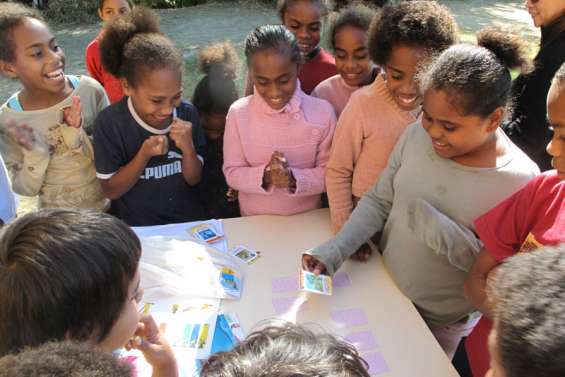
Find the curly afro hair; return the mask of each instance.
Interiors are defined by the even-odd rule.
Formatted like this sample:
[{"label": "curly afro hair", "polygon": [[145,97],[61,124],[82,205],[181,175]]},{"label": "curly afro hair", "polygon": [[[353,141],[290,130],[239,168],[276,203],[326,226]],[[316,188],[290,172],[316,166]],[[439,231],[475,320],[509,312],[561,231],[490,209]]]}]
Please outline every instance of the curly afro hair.
[{"label": "curly afro hair", "polygon": [[375,9],[360,2],[356,2],[342,9],[333,20],[331,24],[329,33],[331,40],[331,46],[335,51],[335,38],[337,33],[343,28],[348,26],[360,29],[366,32],[368,31],[372,20],[375,15]]},{"label": "curly afro hair", "polygon": [[199,52],[198,63],[199,70],[206,75],[215,75],[217,74],[224,77],[235,78],[237,69],[239,64],[239,60],[234,47],[231,43],[226,41],[221,43],[215,43],[204,48]]},{"label": "curly afro hair", "polygon": [[405,1],[397,4],[385,5],[374,19],[369,32],[369,51],[372,59],[376,64],[384,66],[388,60],[394,46],[405,45],[422,47],[431,54],[437,54],[456,42],[458,30],[455,20],[448,8],[433,1]]},{"label": "curly afro hair", "polygon": [[144,7],[136,7],[130,15],[114,19],[106,28],[100,43],[100,49],[102,64],[106,70],[116,77],[125,78],[130,85],[135,87],[145,72],[163,68],[182,69],[183,63],[182,56],[170,40],[161,33],[158,18],[154,12]]},{"label": "curly afro hair", "polygon": [[430,89],[441,90],[449,93],[453,105],[461,115],[471,114],[486,117],[499,107],[506,107],[510,96],[512,83],[509,69],[527,67],[527,45],[519,36],[499,27],[488,27],[483,29],[477,34],[478,46],[466,43],[455,45],[444,51],[421,77],[421,90],[424,92]]},{"label": "curly afro hair", "polygon": [[226,114],[231,104],[238,99],[238,93],[234,81],[239,60],[232,44],[228,42],[216,43],[206,47],[199,53],[198,63],[200,71],[206,75],[200,80],[195,89],[192,101],[200,114]]},{"label": "curly afro hair", "polygon": [[89,377],[109,376],[114,377],[132,377],[132,366],[126,362],[119,360],[111,354],[94,349],[85,343],[59,342],[50,342],[34,348],[26,348],[22,352],[6,356],[0,359],[0,377],[26,377],[49,376],[70,377],[74,376]]},{"label": "curly afro hair", "polygon": [[14,29],[24,23],[27,18],[38,19],[36,20],[44,21],[40,13],[33,9],[17,3],[4,3],[0,3],[0,60],[7,62],[13,62],[14,58],[15,58],[14,53],[15,48],[13,38],[13,29]]}]

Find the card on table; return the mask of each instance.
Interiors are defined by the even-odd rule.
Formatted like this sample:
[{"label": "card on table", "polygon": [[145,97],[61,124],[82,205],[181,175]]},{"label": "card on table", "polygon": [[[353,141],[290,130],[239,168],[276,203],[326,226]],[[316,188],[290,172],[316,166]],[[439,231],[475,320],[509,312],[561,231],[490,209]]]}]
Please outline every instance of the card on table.
[{"label": "card on table", "polygon": [[260,252],[256,251],[254,251],[244,246],[239,246],[231,251],[232,256],[233,255],[243,262],[249,264],[254,263],[260,256]]},{"label": "card on table", "polygon": [[221,240],[225,237],[218,232],[212,227],[206,224],[201,224],[196,226],[195,226],[190,229],[190,233],[196,238],[210,244]]},{"label": "card on table", "polygon": [[332,295],[333,291],[332,282],[332,278],[327,275],[316,275],[306,270],[302,270],[300,277],[300,289],[306,291],[326,295]]}]

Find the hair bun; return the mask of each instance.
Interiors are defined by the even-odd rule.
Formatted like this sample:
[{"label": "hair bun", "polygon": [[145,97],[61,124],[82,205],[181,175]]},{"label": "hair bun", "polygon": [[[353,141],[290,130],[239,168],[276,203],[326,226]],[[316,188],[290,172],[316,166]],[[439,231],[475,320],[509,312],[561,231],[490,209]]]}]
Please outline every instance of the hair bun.
[{"label": "hair bun", "polygon": [[218,75],[221,77],[226,77],[230,79],[234,79],[236,74],[238,63],[238,59],[237,54],[233,46],[230,42],[222,42],[210,45],[202,49],[199,54],[198,63],[199,70],[206,75]]},{"label": "hair bun", "polygon": [[122,76],[122,72],[123,52],[127,44],[135,35],[143,33],[160,33],[159,19],[155,13],[149,9],[140,6],[135,8],[130,14],[124,17],[117,17],[105,27],[103,36],[100,42],[100,48],[102,64],[106,70],[116,77]]},{"label": "hair bun", "polygon": [[489,26],[480,30],[477,35],[477,41],[478,45],[487,49],[493,53],[501,63],[509,69],[514,69],[519,68],[523,69],[529,64],[528,53],[528,46],[525,40],[518,35],[507,29],[495,26]]}]

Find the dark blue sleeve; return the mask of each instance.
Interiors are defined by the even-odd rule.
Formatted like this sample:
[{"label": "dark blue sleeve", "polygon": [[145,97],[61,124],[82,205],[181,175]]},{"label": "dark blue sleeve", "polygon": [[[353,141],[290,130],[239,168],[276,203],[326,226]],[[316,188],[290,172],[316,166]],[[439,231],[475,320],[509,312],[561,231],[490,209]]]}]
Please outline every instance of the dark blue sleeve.
[{"label": "dark blue sleeve", "polygon": [[177,110],[177,116],[181,119],[192,122],[192,133],[193,141],[195,148],[196,152],[199,156],[204,157],[205,153],[206,140],[204,132],[200,126],[199,121],[199,116],[197,111],[195,107],[191,104],[187,102],[183,101],[180,106]]},{"label": "dark blue sleeve", "polygon": [[109,179],[126,163],[121,145],[121,138],[119,134],[118,120],[119,114],[115,111],[117,104],[108,107],[98,114],[95,122],[93,138],[94,157],[97,177],[100,179]]}]

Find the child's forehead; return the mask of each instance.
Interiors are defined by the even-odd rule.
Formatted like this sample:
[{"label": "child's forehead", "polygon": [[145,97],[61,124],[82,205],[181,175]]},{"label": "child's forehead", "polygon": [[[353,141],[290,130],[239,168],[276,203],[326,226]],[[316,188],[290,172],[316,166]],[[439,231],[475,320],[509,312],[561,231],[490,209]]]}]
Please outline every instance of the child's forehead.
[{"label": "child's forehead", "polygon": [[321,1],[302,0],[298,0],[296,1],[289,1],[285,14],[285,16],[289,17],[293,19],[299,20],[310,23],[319,22],[321,18],[323,9]]},{"label": "child's forehead", "polygon": [[47,25],[43,21],[33,18],[26,18],[24,21],[13,29],[14,38],[17,48],[27,48],[32,45],[51,42],[54,38],[53,34]]},{"label": "child's forehead", "polygon": [[130,8],[130,3],[126,0],[105,0],[102,5],[101,8],[102,10],[110,8],[111,9]]}]

